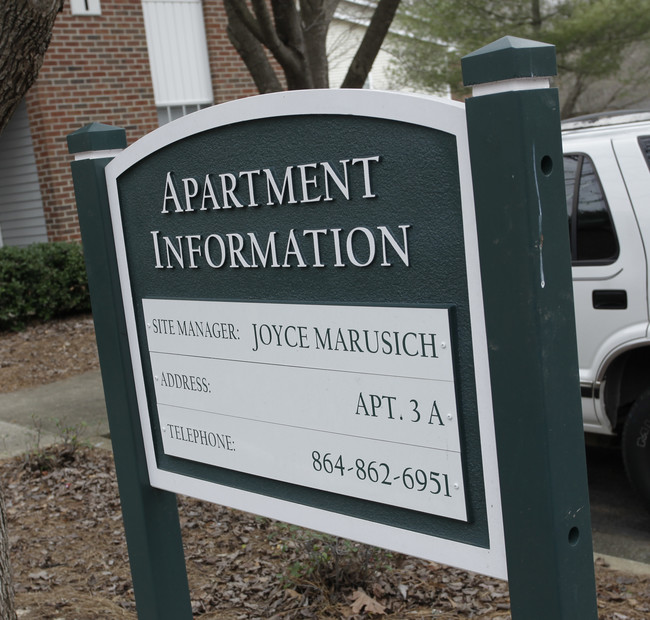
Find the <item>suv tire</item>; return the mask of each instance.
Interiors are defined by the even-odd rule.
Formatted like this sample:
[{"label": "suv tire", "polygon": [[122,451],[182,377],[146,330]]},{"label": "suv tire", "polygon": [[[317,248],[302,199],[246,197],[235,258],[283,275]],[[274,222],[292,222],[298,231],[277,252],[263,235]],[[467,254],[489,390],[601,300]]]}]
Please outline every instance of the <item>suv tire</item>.
[{"label": "suv tire", "polygon": [[640,395],[631,408],[624,427],[622,438],[622,451],[623,459],[628,478],[644,503],[650,510],[650,390]]}]

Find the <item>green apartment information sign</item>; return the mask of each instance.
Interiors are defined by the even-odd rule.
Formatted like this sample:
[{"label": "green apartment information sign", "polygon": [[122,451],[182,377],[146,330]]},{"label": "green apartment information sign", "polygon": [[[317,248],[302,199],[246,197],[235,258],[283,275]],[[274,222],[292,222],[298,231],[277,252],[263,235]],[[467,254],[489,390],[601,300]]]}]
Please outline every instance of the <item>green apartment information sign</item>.
[{"label": "green apartment information sign", "polygon": [[506,577],[505,557],[479,265],[464,106],[444,100],[387,93],[335,90],[281,93],[216,106],[152,132],[116,158],[105,168],[141,419],[151,486],[197,497],[483,573]]}]

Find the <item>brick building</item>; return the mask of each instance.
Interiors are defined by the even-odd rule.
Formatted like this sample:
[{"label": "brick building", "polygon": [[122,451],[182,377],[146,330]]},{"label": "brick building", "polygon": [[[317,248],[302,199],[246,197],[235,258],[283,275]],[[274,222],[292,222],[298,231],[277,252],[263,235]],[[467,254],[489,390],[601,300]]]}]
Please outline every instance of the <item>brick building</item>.
[{"label": "brick building", "polygon": [[[45,241],[76,241],[80,238],[66,136],[92,121],[125,128],[129,144],[166,122],[209,105],[257,94],[253,81],[227,36],[227,21],[222,0],[65,0],[63,10],[56,19],[51,42],[38,78],[0,137],[0,244],[22,246]],[[328,35],[331,84],[335,87],[341,82],[372,13],[372,5],[363,0],[343,0]],[[368,87],[387,88],[386,69],[390,55],[382,50],[368,81]]]},{"label": "brick building", "polygon": [[125,128],[129,144],[167,121],[205,106],[257,93],[245,66],[228,40],[223,3],[213,0],[66,0],[64,8],[57,18],[51,42],[38,78],[0,138],[0,244],[24,246],[37,241],[67,241],[80,239],[66,140],[66,136],[90,122],[96,121]]}]

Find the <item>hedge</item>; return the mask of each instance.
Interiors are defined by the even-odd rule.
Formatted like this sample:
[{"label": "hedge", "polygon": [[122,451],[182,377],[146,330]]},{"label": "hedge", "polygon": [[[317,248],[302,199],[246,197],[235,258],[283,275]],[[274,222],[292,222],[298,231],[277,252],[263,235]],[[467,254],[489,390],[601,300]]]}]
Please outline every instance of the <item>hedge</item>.
[{"label": "hedge", "polygon": [[39,243],[22,248],[7,246],[0,248],[0,330],[21,329],[32,320],[45,321],[65,315],[90,311],[90,301],[82,247],[76,243]]}]

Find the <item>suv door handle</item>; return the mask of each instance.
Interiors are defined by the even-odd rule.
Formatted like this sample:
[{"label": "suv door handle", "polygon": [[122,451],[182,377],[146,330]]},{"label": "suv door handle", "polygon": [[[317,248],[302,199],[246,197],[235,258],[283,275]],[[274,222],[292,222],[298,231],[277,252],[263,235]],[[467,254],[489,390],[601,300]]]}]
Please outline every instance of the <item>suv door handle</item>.
[{"label": "suv door handle", "polygon": [[594,309],[622,310],[627,309],[627,292],[624,290],[594,290],[592,296],[593,305]]}]

